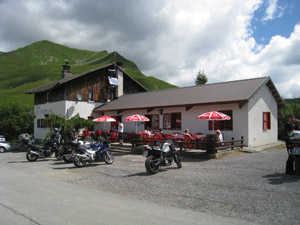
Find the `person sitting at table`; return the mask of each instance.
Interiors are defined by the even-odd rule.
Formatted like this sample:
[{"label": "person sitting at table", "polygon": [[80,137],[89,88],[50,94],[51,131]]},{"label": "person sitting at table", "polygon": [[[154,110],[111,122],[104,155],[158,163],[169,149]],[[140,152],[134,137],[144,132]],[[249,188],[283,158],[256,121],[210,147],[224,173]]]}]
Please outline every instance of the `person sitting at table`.
[{"label": "person sitting at table", "polygon": [[107,128],[103,134],[103,137],[108,141],[110,138],[110,132]]},{"label": "person sitting at table", "polygon": [[[219,143],[224,141],[224,137],[220,130],[216,130],[216,134],[218,138],[217,142]],[[224,144],[223,142],[222,145]]]},{"label": "person sitting at table", "polygon": [[191,139],[193,141],[196,139],[190,134],[189,129],[185,129],[185,131],[184,135],[188,135]]},{"label": "person sitting at table", "polygon": [[150,127],[147,127],[144,132],[145,133],[149,135],[151,135],[151,132]]}]

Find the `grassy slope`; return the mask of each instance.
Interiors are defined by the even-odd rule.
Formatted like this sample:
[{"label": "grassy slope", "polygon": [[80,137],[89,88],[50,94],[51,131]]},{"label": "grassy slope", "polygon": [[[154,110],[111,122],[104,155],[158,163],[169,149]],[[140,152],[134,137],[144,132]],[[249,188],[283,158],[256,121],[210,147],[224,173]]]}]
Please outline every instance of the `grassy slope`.
[{"label": "grassy slope", "polygon": [[[70,63],[72,72],[74,74],[82,73],[89,70],[115,61],[114,54],[106,51],[97,52],[70,48],[65,46],[46,41],[40,41],[14,51],[7,53],[0,53],[0,102],[4,102],[21,100],[29,104],[33,104],[33,95],[25,95],[24,92],[47,82],[60,79],[61,75],[62,65],[67,58]],[[117,61],[123,62],[125,71],[131,76],[143,85],[150,90],[165,89],[175,87],[175,86],[154,77],[145,77],[134,63],[126,59],[117,53]]]}]

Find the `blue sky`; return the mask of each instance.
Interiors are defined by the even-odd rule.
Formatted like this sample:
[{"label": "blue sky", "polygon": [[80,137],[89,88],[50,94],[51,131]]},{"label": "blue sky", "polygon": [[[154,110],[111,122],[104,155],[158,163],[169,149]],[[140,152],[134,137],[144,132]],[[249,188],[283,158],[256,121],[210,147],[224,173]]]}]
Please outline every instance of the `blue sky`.
[{"label": "blue sky", "polygon": [[0,51],[8,52],[23,47],[36,41],[46,40],[76,48],[97,51],[106,50],[110,52],[117,51],[125,57],[135,62],[145,75],[154,76],[179,86],[187,86],[194,85],[194,78],[199,70],[204,71],[208,78],[209,83],[252,78],[270,76],[282,96],[286,98],[300,97],[300,0],[170,0],[50,0],[0,0]]},{"label": "blue sky", "polygon": [[295,25],[300,22],[300,0],[279,0],[277,3],[277,8],[281,7],[275,11],[272,19],[264,20],[266,16],[266,9],[270,6],[269,1],[264,1],[258,9],[254,13],[253,18],[251,22],[251,28],[253,31],[253,36],[258,44],[264,45],[268,44],[272,37],[276,35],[280,35],[284,37],[289,37],[293,30]]}]

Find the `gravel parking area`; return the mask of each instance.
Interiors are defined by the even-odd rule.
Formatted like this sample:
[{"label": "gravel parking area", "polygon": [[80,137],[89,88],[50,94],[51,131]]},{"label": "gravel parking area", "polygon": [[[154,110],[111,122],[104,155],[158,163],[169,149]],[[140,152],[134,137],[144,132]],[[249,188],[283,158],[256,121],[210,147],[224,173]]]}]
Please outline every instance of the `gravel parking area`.
[{"label": "gravel parking area", "polygon": [[[67,164],[54,160],[42,160],[31,163],[26,163],[26,167],[37,167],[36,171],[52,179],[56,179],[67,182],[107,191],[131,198],[135,198],[151,202],[209,213],[222,216],[238,218],[260,224],[300,224],[300,177],[293,176],[284,174],[285,164],[287,154],[284,149],[274,149],[258,153],[236,153],[220,159],[210,160],[204,160],[187,158],[183,158],[183,168],[179,169],[174,165],[161,169],[157,175],[146,175],[143,156],[115,153],[115,164],[107,165],[103,162],[91,164],[84,168],[75,168],[73,164]],[[18,153],[11,162],[20,167],[25,167],[21,162],[25,160],[25,153]]]}]

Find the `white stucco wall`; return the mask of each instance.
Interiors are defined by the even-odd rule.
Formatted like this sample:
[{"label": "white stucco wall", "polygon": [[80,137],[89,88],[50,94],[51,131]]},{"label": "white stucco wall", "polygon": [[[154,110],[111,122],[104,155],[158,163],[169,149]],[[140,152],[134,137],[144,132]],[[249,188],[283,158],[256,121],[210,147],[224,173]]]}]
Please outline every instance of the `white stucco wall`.
[{"label": "white stucco wall", "polygon": [[[223,110],[233,110],[233,131],[223,131],[226,140],[231,140],[232,136],[233,138],[240,139],[242,135],[245,139],[245,144],[248,145],[248,104],[245,105],[240,109],[238,104],[225,104],[221,105],[193,106],[190,110],[186,111],[185,107],[164,108],[163,113],[168,113],[177,112],[181,112],[182,120],[182,130],[164,130],[164,134],[177,132],[184,133],[184,130],[188,128],[192,133],[201,132],[205,134],[210,134],[213,132],[209,130],[208,121],[204,120],[197,120],[196,117],[203,113],[214,110],[218,111]],[[143,115],[150,114],[159,114],[159,109],[155,109],[148,113],[144,110],[130,110],[122,112],[122,120],[126,117],[133,114],[139,114]],[[135,122],[124,122],[124,132],[135,132]],[[144,124],[137,123],[137,132],[144,132]],[[112,111],[107,111],[104,115],[112,116],[116,116],[118,112]],[[160,123],[160,127],[163,128],[163,114],[159,118]],[[110,123],[106,123],[106,128],[110,129]],[[103,130],[103,124],[99,127]]]},{"label": "white stucco wall", "polygon": [[[256,146],[263,145],[276,142],[278,137],[278,110],[277,103],[269,88],[265,84],[249,101],[249,133],[250,147],[254,147]],[[271,130],[263,130],[263,112],[271,112]]]},{"label": "white stucco wall", "polygon": [[35,109],[34,132],[34,137],[37,139],[44,139],[46,136],[47,132],[49,132],[49,128],[38,128],[37,125],[37,120],[40,119],[45,119],[45,114],[51,115],[50,114],[52,113],[64,116],[68,119],[69,119],[78,114],[79,112],[79,117],[87,119],[89,115],[90,116],[94,116],[93,113],[93,109],[99,106],[103,103],[90,102],[68,101],[57,101],[59,102],[48,103],[37,105],[35,105]]}]

